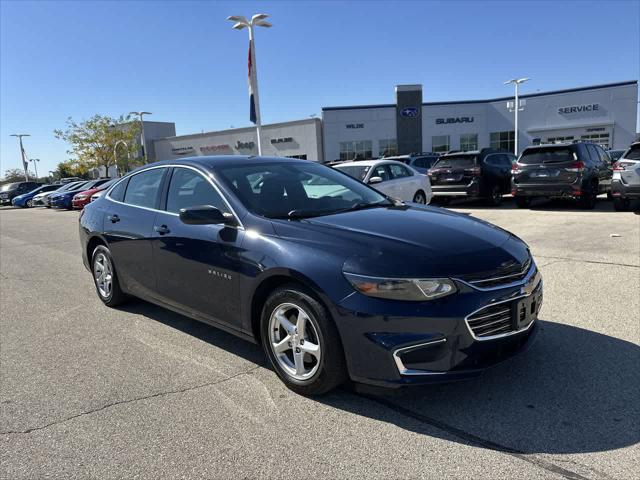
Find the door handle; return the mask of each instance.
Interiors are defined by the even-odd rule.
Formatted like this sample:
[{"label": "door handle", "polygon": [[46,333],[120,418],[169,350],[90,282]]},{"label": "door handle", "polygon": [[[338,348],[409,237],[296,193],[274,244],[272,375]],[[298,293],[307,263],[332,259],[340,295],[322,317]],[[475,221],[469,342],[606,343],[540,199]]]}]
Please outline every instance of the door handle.
[{"label": "door handle", "polygon": [[118,215],[116,214],[112,215],[107,216],[107,219],[112,223],[116,223],[120,221],[120,219]]},{"label": "door handle", "polygon": [[163,235],[170,233],[170,229],[165,225],[160,225],[162,226],[155,226],[154,229],[158,234]]}]

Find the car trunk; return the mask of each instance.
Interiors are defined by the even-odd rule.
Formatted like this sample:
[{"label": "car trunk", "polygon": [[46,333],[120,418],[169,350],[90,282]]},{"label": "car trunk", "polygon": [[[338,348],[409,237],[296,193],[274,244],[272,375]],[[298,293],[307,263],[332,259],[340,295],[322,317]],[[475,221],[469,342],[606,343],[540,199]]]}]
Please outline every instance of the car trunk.
[{"label": "car trunk", "polygon": [[478,175],[479,171],[477,164],[477,157],[474,155],[459,155],[450,157],[442,157],[433,165],[429,172],[430,181],[432,186],[443,186],[466,185],[470,183],[473,178]]},{"label": "car trunk", "polygon": [[517,169],[514,173],[514,178],[516,183],[525,184],[539,184],[572,183],[577,179],[579,170],[585,166],[578,162],[574,153],[570,148],[562,147],[544,147],[524,151],[516,164]]}]

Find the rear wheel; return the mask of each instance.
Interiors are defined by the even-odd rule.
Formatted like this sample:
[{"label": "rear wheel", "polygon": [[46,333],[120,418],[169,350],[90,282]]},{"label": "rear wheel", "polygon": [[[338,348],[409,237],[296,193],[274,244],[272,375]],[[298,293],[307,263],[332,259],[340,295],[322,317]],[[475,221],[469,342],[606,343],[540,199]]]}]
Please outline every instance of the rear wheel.
[{"label": "rear wheel", "polygon": [[271,293],[264,306],[261,319],[261,336],[263,347],[277,374],[287,387],[301,395],[316,395],[326,393],[344,382],[346,378],[346,370],[343,350],[336,327],[326,308],[297,285],[286,285]]},{"label": "rear wheel", "polygon": [[491,190],[489,196],[487,197],[487,201],[489,205],[494,206],[499,206],[502,201],[502,192],[499,186],[495,185]]},{"label": "rear wheel", "polygon": [[103,245],[99,245],[94,250],[92,256],[92,270],[95,287],[101,301],[106,305],[110,307],[114,307],[121,304],[126,300],[126,296],[121,290],[111,254],[109,249]]},{"label": "rear wheel", "polygon": [[585,209],[591,209],[595,208],[596,203],[597,199],[598,189],[598,185],[594,183],[590,184],[588,189],[583,190],[582,194],[578,202],[580,208]]},{"label": "rear wheel", "polygon": [[422,190],[418,190],[420,191],[417,191],[415,195],[414,194],[413,202],[420,204],[426,204],[426,197],[423,191]]},{"label": "rear wheel", "polygon": [[531,204],[531,198],[529,197],[516,197],[515,200],[516,204],[518,208],[529,208]]},{"label": "rear wheel", "polygon": [[617,211],[628,211],[630,207],[630,199],[626,198],[624,198],[614,197],[613,201],[614,209]]},{"label": "rear wheel", "polygon": [[33,203],[32,199],[30,199],[26,201],[26,207],[29,208],[33,207]]}]

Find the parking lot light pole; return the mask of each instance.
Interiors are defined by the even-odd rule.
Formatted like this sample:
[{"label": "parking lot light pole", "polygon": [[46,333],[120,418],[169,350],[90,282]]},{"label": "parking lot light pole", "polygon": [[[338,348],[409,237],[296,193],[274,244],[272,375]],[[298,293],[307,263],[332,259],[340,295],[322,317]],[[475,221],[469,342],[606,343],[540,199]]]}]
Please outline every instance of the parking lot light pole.
[{"label": "parking lot light pole", "polygon": [[518,89],[519,85],[531,79],[525,76],[524,78],[514,79],[509,80],[503,83],[504,85],[513,84],[515,85],[515,100],[513,109],[515,113],[514,128],[514,153],[517,157],[518,153],[518,112],[524,109],[520,108],[519,99],[519,94]]},{"label": "parking lot light pole", "polygon": [[148,161],[145,141],[143,116],[152,114],[151,112],[141,111],[137,112],[132,110],[129,115],[135,115],[139,116],[140,127],[141,131],[140,136],[141,134],[141,143],[144,162],[146,164]]},{"label": "parking lot light pole", "polygon": [[36,183],[38,179],[37,166],[36,162],[40,162],[40,159],[38,158],[33,158],[28,160],[29,162],[33,162],[34,166],[35,174]]},{"label": "parking lot light pole", "polygon": [[18,138],[19,140],[20,149],[22,158],[23,168],[25,176],[25,181],[28,181],[28,166],[22,140],[22,137],[29,136],[31,135],[29,134],[12,134],[9,136],[13,136]]},{"label": "parking lot light pole", "polygon": [[266,14],[256,14],[249,20],[243,16],[229,16],[227,20],[235,22],[232,28],[237,30],[241,30],[248,27],[250,44],[249,57],[249,87],[250,93],[253,97],[253,106],[255,113],[255,120],[252,118],[256,126],[258,149],[258,155],[262,155],[261,136],[261,118],[259,102],[259,98],[257,74],[257,66],[255,53],[254,26],[269,28],[273,25],[265,20],[269,16]]}]

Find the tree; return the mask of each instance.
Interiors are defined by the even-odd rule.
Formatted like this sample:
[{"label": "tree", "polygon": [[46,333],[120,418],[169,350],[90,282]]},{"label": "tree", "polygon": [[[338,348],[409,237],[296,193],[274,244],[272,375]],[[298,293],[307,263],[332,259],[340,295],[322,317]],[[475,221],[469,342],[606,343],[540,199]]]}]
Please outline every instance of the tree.
[{"label": "tree", "polygon": [[[119,159],[127,158],[127,153],[132,156],[136,156],[138,148],[136,141],[139,131],[138,122],[131,120],[130,116],[121,116],[117,119],[97,114],[89,119],[78,123],[70,117],[66,120],[66,130],[54,130],[54,136],[65,141],[72,147],[67,151],[74,159],[66,162],[62,162],[63,166],[58,168],[73,168],[69,162],[76,163],[75,169],[85,173],[94,168],[105,167],[105,170],[114,163],[114,147],[118,141],[123,140],[128,145],[128,150],[123,144],[119,145],[117,154]],[[127,165],[120,159],[118,165],[121,172],[128,170],[136,165]]]},{"label": "tree", "polygon": [[[13,168],[11,169],[6,169],[4,177],[0,180],[0,184],[19,182],[25,180],[24,170],[17,168]],[[35,176],[29,171],[29,177],[31,180]]]}]

